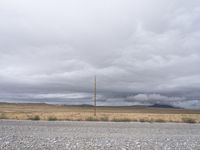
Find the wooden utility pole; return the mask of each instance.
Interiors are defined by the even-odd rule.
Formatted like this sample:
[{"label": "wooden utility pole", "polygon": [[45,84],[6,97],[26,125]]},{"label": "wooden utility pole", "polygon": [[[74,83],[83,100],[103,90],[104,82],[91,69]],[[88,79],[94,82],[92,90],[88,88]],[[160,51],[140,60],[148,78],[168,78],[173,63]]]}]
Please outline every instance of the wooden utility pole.
[{"label": "wooden utility pole", "polygon": [[94,116],[96,116],[96,75],[94,78]]}]

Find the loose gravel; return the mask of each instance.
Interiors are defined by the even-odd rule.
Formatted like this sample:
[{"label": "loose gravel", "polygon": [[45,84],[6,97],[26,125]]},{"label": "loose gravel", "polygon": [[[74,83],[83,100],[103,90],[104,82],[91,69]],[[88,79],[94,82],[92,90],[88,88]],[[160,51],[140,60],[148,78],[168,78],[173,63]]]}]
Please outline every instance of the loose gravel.
[{"label": "loose gravel", "polygon": [[39,149],[46,150],[60,150],[64,149],[75,150],[116,150],[156,150],[154,149],[161,150],[176,149],[187,150],[192,149],[196,150],[200,149],[200,124],[169,123],[149,123],[129,122],[125,123],[113,122],[70,122],[57,121],[53,122],[47,121],[22,121],[0,120],[0,149],[6,150],[27,149],[35,150]]}]

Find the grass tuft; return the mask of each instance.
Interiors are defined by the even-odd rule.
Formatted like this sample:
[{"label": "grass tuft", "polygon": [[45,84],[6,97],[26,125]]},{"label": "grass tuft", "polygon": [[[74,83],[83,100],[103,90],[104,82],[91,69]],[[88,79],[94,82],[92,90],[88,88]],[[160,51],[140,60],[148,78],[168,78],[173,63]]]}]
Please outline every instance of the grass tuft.
[{"label": "grass tuft", "polygon": [[36,120],[34,121],[40,120],[40,116],[38,115],[34,115],[36,116],[32,116],[28,117],[28,120]]},{"label": "grass tuft", "polygon": [[157,122],[162,123],[167,122],[165,120],[161,119],[155,119],[154,122]]},{"label": "grass tuft", "polygon": [[91,117],[88,117],[84,120],[89,121],[100,121],[95,117],[89,116]]},{"label": "grass tuft", "polygon": [[59,120],[54,116],[49,116],[48,119],[48,121],[54,121]]},{"label": "grass tuft", "polygon": [[139,122],[147,122],[147,120],[146,120],[142,118],[143,119],[139,119]]},{"label": "grass tuft", "polygon": [[112,121],[115,122],[130,122],[132,120],[128,118],[113,118]]},{"label": "grass tuft", "polygon": [[108,116],[104,116],[100,118],[100,121],[109,121],[109,120]]},{"label": "grass tuft", "polygon": [[0,116],[0,119],[8,119],[8,118],[3,112]]},{"label": "grass tuft", "polygon": [[187,117],[183,118],[182,117],[182,121],[185,123],[196,123],[196,120],[192,118],[185,118]]}]

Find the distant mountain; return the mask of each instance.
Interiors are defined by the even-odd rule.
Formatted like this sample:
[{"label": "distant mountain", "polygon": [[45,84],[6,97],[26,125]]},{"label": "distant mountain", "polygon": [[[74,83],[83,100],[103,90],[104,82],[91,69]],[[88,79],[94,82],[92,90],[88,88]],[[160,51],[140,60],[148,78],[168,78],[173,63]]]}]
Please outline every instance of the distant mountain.
[{"label": "distant mountain", "polygon": [[87,104],[83,104],[73,105],[61,104],[61,105],[69,107],[78,107],[76,106],[81,107],[93,107],[93,105]]},{"label": "distant mountain", "polygon": [[148,107],[161,108],[177,108],[179,107],[175,107],[171,105],[163,104],[154,104]]}]

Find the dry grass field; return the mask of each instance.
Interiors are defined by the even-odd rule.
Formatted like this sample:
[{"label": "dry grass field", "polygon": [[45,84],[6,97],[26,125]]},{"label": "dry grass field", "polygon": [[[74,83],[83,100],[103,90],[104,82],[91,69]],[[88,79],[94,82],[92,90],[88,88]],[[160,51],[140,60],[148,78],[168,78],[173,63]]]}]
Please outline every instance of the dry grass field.
[{"label": "dry grass field", "polygon": [[88,121],[114,121],[118,122],[123,121],[129,121],[152,122],[181,122],[196,123],[200,123],[200,110],[187,110],[183,109],[165,108],[159,108],[141,107],[137,106],[137,107],[132,106],[128,107],[129,106],[119,107],[97,107],[97,115],[98,116],[94,117],[93,110],[93,106],[69,106],[59,105],[37,104],[16,104],[0,103],[0,119],[6,119],[29,120],[51,120],[49,121],[57,120]]}]

